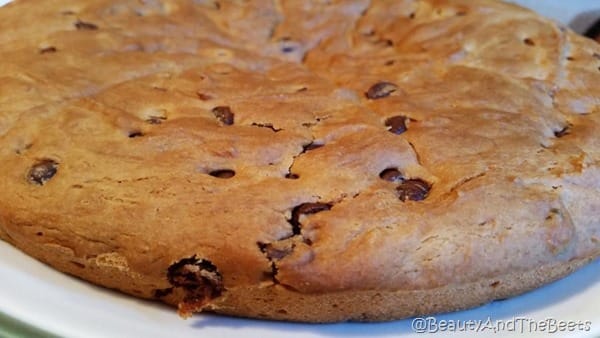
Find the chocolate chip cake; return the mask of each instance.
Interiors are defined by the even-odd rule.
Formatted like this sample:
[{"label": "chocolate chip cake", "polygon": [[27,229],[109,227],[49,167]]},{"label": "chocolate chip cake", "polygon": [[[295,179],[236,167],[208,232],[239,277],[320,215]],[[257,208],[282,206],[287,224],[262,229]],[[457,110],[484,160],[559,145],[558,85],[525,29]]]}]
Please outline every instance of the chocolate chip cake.
[{"label": "chocolate chip cake", "polygon": [[205,310],[229,315],[311,322],[378,321],[463,309],[521,293],[564,276],[600,255],[600,45],[528,10],[495,0],[297,1],[132,0],[128,1],[18,0],[0,9],[0,164],[0,238],[58,270],[131,295],[175,305],[183,317]]}]

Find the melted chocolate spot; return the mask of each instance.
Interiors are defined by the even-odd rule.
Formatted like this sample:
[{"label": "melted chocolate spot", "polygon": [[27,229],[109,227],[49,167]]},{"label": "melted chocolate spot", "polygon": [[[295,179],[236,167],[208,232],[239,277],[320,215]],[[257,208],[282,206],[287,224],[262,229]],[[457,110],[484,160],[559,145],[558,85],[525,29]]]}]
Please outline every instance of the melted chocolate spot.
[{"label": "melted chocolate spot", "polygon": [[279,39],[280,49],[282,53],[291,53],[297,50],[298,44],[298,43],[294,41],[289,37],[283,37]]},{"label": "melted chocolate spot", "polygon": [[234,170],[226,169],[220,169],[222,170],[218,170],[212,171],[208,174],[210,175],[219,178],[227,179],[230,178],[234,177],[236,173],[235,172]]},{"label": "melted chocolate spot", "polygon": [[554,131],[554,133],[555,137],[560,138],[564,136],[569,134],[570,133],[569,126],[566,126],[560,130]]},{"label": "melted chocolate spot", "polygon": [[231,110],[229,106],[218,106],[212,109],[212,111],[215,117],[225,125],[232,125],[234,122],[234,114]]},{"label": "melted chocolate spot", "polygon": [[40,49],[39,53],[41,54],[56,53],[57,51],[57,49],[55,47],[51,46],[52,47],[48,47],[41,49]]},{"label": "melted chocolate spot", "polygon": [[128,134],[129,139],[130,138],[134,138],[143,136],[143,133],[140,131],[133,131]]},{"label": "melted chocolate spot", "polygon": [[371,100],[383,98],[388,96],[392,93],[398,90],[398,86],[390,82],[378,82],[369,88],[365,95],[369,99],[373,99]]},{"label": "melted chocolate spot", "polygon": [[169,267],[167,276],[170,283],[176,287],[182,287],[187,289],[191,289],[208,284],[215,284],[215,290],[222,289],[222,285],[216,285],[222,278],[216,267],[212,262],[203,259],[199,259],[194,256],[180,260]]},{"label": "melted chocolate spot", "polygon": [[388,128],[388,131],[398,135],[403,133],[407,130],[406,121],[408,118],[405,116],[400,115],[398,116],[394,116],[387,119],[386,118],[385,124]]},{"label": "melted chocolate spot", "polygon": [[428,195],[431,187],[428,183],[420,179],[408,179],[410,180],[405,180],[396,188],[399,198],[403,202],[407,200],[418,201],[424,200]]},{"label": "melted chocolate spot", "polygon": [[175,263],[168,268],[167,275],[168,281],[175,287],[180,287],[186,291],[186,295],[182,303],[179,304],[180,314],[183,316],[189,316],[192,312],[199,311],[213,299],[219,297],[225,289],[223,283],[222,276],[212,262],[204,259],[198,259],[195,255],[191,257],[183,259]]},{"label": "melted chocolate spot", "polygon": [[386,181],[394,182],[398,182],[403,180],[403,177],[401,173],[398,169],[394,168],[390,168],[382,171],[379,175],[380,178]]},{"label": "melted chocolate spot", "polygon": [[535,42],[531,39],[529,38],[525,38],[523,41],[526,45],[531,46],[535,46]]},{"label": "melted chocolate spot", "polygon": [[39,185],[43,185],[53,177],[57,172],[58,168],[58,164],[56,161],[49,159],[43,159],[35,164],[29,171],[28,176],[30,183]]}]

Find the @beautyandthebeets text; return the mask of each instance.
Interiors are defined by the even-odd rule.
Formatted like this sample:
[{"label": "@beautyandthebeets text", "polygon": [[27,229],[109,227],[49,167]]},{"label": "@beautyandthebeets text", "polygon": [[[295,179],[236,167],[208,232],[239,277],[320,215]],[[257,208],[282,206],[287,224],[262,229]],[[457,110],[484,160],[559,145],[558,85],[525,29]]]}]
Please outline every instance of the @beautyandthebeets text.
[{"label": "@beautyandthebeets text", "polygon": [[432,316],[428,317],[418,317],[413,319],[411,325],[413,331],[417,333],[456,332],[499,333],[505,332],[526,333],[532,333],[537,332],[553,334],[581,331],[590,331],[592,322],[588,320],[562,320],[553,318],[537,319],[522,317],[515,317],[508,319],[492,319],[490,316],[485,319],[473,320],[454,320],[450,319],[444,320]]}]

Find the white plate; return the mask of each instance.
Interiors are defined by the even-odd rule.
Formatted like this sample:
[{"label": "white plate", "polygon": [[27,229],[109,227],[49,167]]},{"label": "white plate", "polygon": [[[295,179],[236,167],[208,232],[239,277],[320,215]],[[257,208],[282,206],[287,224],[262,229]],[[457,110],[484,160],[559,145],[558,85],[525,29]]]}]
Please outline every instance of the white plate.
[{"label": "white plate", "polygon": [[[414,331],[412,319],[386,323],[370,324],[353,323],[318,325],[273,322],[232,318],[202,314],[185,321],[179,318],[173,309],[154,303],[139,300],[97,287],[62,274],[28,257],[0,240],[0,312],[33,326],[63,337],[182,337],[303,337],[334,337],[338,336],[363,337],[418,337],[423,335]],[[600,259],[564,279],[516,298],[493,303],[472,310],[443,315],[435,316],[436,326],[456,324],[454,337],[476,336],[489,337],[521,336],[521,329],[527,336],[544,337],[557,327],[552,323],[581,324],[581,330],[555,332],[554,336],[587,337],[600,336]],[[600,10],[600,0],[516,0],[566,24],[583,11]],[[503,326],[498,321],[504,321],[504,329],[495,334],[491,329],[495,325]],[[435,330],[434,319],[429,319],[429,329]],[[543,323],[551,323],[542,331]],[[0,6],[10,1],[0,0]],[[474,326],[479,326],[479,332],[475,331]],[[464,321],[471,321],[465,326]]]}]

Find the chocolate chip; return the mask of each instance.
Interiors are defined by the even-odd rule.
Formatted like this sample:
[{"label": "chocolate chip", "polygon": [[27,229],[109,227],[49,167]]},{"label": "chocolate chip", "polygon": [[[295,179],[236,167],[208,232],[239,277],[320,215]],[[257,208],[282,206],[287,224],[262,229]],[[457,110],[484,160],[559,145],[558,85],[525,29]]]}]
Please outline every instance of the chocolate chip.
[{"label": "chocolate chip", "polygon": [[186,293],[183,303],[179,304],[180,312],[183,316],[191,315],[191,312],[200,310],[213,299],[219,297],[225,289],[223,283],[222,276],[212,262],[202,259],[198,259],[195,255],[191,257],[183,259],[175,263],[168,268],[167,275],[168,281],[175,287],[179,287],[184,289]]},{"label": "chocolate chip", "polygon": [[529,38],[525,38],[523,41],[526,45],[531,46],[535,46],[535,45],[534,41]]},{"label": "chocolate chip", "polygon": [[52,47],[48,47],[40,49],[39,52],[41,54],[53,53],[57,52],[57,49],[55,47],[51,46]]},{"label": "chocolate chip", "polygon": [[379,175],[380,178],[386,181],[394,182],[398,182],[403,180],[403,178],[402,174],[398,169],[394,168],[390,168],[382,171]]},{"label": "chocolate chip", "polygon": [[84,22],[80,20],[79,20],[74,23],[74,24],[77,30],[97,30],[98,28],[98,26],[92,23]]},{"label": "chocolate chip", "polygon": [[564,136],[569,134],[569,126],[566,126],[560,130],[554,131],[554,133],[555,137],[560,138]]},{"label": "chocolate chip", "polygon": [[154,298],[162,298],[172,293],[173,292],[173,288],[171,286],[170,288],[162,289],[156,289],[154,292]]},{"label": "chocolate chip", "polygon": [[171,265],[168,269],[167,277],[169,281],[173,286],[186,288],[188,289],[197,287],[207,281],[211,284],[222,278],[217,270],[216,266],[207,260],[199,259],[194,255],[192,257],[183,259]]},{"label": "chocolate chip", "polygon": [[390,95],[390,94],[398,89],[397,85],[390,82],[378,82],[369,88],[365,95],[369,99],[378,99],[386,97]]},{"label": "chocolate chip", "polygon": [[291,173],[289,173],[285,175],[285,178],[290,179],[298,179],[299,177],[299,175]]},{"label": "chocolate chip", "polygon": [[134,138],[143,136],[143,133],[141,131],[137,131],[137,130],[135,131],[131,131],[128,135],[129,138]]},{"label": "chocolate chip", "polygon": [[313,142],[310,142],[312,143],[303,146],[303,153],[309,151],[325,146],[322,144],[317,144]]},{"label": "chocolate chip", "polygon": [[289,37],[283,37],[279,39],[280,48],[281,52],[286,53],[290,53],[296,51],[297,47],[298,47],[298,43],[294,41]]},{"label": "chocolate chip", "polygon": [[399,116],[394,116],[387,119],[386,118],[385,125],[390,128],[388,128],[388,131],[398,135],[403,133],[407,130],[406,123],[407,118],[406,116],[398,115]]},{"label": "chocolate chip", "polygon": [[396,188],[399,198],[403,202],[407,200],[418,201],[424,200],[428,195],[431,187],[428,183],[420,179],[408,179],[410,180],[405,180]]},{"label": "chocolate chip", "polygon": [[317,202],[318,203],[304,203],[297,206],[292,210],[292,216],[289,222],[293,225],[293,234],[300,234],[300,224],[299,219],[301,215],[312,214],[331,209],[331,205],[329,204]]},{"label": "chocolate chip", "polygon": [[234,114],[231,110],[229,106],[217,106],[212,109],[212,112],[216,118],[224,124],[227,125],[232,125],[234,122]]},{"label": "chocolate chip", "polygon": [[29,171],[28,176],[30,183],[39,185],[43,185],[54,176],[57,172],[58,168],[58,164],[56,161],[49,159],[44,159],[37,162]]},{"label": "chocolate chip", "polygon": [[219,170],[215,170],[210,172],[209,175],[219,178],[227,179],[235,176],[235,172],[234,170],[226,169],[223,169]]}]

